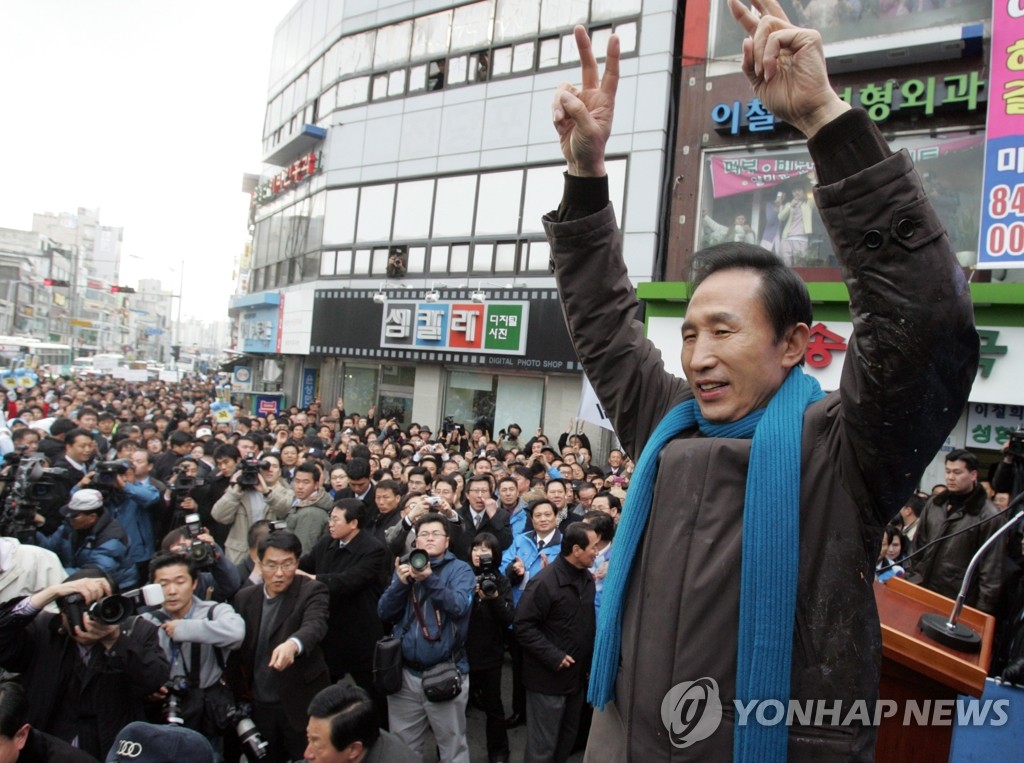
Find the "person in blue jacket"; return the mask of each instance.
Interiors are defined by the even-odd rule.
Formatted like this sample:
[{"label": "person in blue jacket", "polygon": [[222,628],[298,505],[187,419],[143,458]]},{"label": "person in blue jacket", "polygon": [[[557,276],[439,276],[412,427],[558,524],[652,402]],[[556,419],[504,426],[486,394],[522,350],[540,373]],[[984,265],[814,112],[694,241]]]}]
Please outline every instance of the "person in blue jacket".
[{"label": "person in blue jacket", "polygon": [[533,529],[520,535],[514,536],[512,545],[505,550],[502,558],[501,567],[511,583],[514,603],[517,607],[528,582],[559,555],[562,537],[557,527],[557,512],[554,506],[547,498],[533,501],[528,508]]},{"label": "person in blue jacket", "polygon": [[66,519],[50,537],[37,532],[37,541],[39,545],[56,553],[68,574],[73,574],[85,567],[93,567],[102,570],[123,590],[138,584],[140,578],[136,567],[129,558],[129,539],[123,527],[104,507],[103,498],[99,491],[92,489],[82,489],[75,492],[68,505],[60,511]]}]

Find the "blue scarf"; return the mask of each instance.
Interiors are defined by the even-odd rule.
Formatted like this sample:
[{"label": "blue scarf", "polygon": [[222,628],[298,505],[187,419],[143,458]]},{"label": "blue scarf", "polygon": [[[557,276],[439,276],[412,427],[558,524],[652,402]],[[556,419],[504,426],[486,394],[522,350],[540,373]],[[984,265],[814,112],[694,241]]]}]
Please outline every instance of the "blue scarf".
[{"label": "blue scarf", "polygon": [[[824,396],[816,380],[794,367],[767,406],[735,422],[714,425],[703,417],[694,398],[673,407],[658,424],[639,456],[616,535],[615,549],[603,589],[588,699],[599,710],[614,698],[614,686],[621,650],[622,614],[632,565],[650,514],[661,449],[667,442],[695,425],[706,438],[752,438],[743,516],[740,605],[736,683],[738,700],[777,699],[788,703],[799,556],[799,509],[802,423],[805,407]],[[750,723],[734,726],[734,761],[766,763],[787,760],[788,729],[784,723],[768,726]]]}]

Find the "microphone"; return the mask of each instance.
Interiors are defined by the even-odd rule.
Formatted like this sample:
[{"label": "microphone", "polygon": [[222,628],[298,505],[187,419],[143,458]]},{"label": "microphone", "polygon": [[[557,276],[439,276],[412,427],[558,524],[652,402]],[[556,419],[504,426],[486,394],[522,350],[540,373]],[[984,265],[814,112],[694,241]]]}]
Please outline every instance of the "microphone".
[{"label": "microphone", "polygon": [[[973,630],[958,622],[976,568],[981,558],[992,545],[1024,516],[1024,509],[1023,508],[985,541],[972,558],[965,572],[962,584],[953,609],[948,618],[940,614],[930,613],[923,614],[919,619],[918,627],[923,633],[944,646],[959,651],[973,653],[981,650],[981,638]],[[1016,497],[1006,510],[1006,514],[1024,499],[1024,492]]]}]

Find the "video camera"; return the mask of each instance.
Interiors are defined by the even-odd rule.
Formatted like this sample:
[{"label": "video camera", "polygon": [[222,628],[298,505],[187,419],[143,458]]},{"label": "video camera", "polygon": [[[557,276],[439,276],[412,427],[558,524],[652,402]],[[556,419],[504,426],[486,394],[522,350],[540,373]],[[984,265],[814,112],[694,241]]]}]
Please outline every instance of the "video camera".
[{"label": "video camera", "polygon": [[132,466],[131,462],[122,459],[111,461],[97,462],[94,468],[96,475],[94,486],[101,489],[105,487],[116,487],[117,483],[117,477],[125,475]]},{"label": "video camera", "polygon": [[161,586],[157,584],[150,584],[119,594],[113,594],[87,605],[84,598],[79,592],[68,595],[58,600],[58,607],[67,616],[70,627],[79,626],[84,629],[86,625],[86,617],[107,625],[119,624],[129,617],[148,607],[157,607],[163,604],[164,598]]},{"label": "video camera", "polygon": [[186,514],[185,524],[191,543],[186,554],[199,569],[212,567],[216,560],[215,550],[212,544],[198,540],[199,535],[203,533],[203,529],[199,513]]},{"label": "video camera", "polygon": [[42,505],[52,504],[61,497],[60,478],[68,472],[60,468],[49,468],[47,458],[41,453],[25,454],[23,448],[18,451],[4,455],[0,476],[3,480],[3,488],[0,492],[0,535],[16,538],[23,543],[34,543],[36,528],[33,520]]},{"label": "video camera", "polygon": [[259,485],[260,479],[260,471],[269,468],[270,462],[252,457],[242,460],[238,467],[239,476],[236,483],[243,489],[254,489]]},{"label": "video camera", "polygon": [[173,500],[178,503],[186,498],[190,497],[193,489],[204,484],[204,479],[187,475],[183,466],[179,465],[174,467],[171,473],[177,477],[170,486]]},{"label": "video camera", "polygon": [[1011,433],[1006,453],[1011,456],[1020,457],[1024,457],[1024,428],[1019,428]]},{"label": "video camera", "polygon": [[491,553],[481,553],[479,556],[479,562],[480,572],[476,577],[476,581],[483,595],[489,598],[498,594],[499,590],[497,568],[494,563],[493,556]]}]

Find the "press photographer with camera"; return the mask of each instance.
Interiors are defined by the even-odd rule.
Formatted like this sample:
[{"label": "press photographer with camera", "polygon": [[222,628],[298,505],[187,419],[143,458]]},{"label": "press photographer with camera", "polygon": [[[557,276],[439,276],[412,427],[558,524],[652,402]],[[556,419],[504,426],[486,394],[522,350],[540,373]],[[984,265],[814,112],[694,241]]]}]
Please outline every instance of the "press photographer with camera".
[{"label": "press photographer with camera", "polygon": [[469,667],[469,689],[471,697],[479,697],[486,715],[486,733],[488,758],[491,763],[508,762],[510,752],[501,693],[502,668],[504,661],[504,637],[516,614],[512,600],[511,583],[499,570],[502,551],[498,538],[489,532],[481,532],[473,539],[470,558],[476,578],[476,586],[466,645]]},{"label": "press photographer with camera", "polygon": [[429,512],[415,521],[416,548],[408,555],[396,560],[394,577],[378,604],[378,614],[384,622],[396,623],[392,634],[400,641],[403,663],[401,688],[388,697],[389,729],[416,754],[422,754],[427,724],[431,727],[443,761],[447,763],[469,763],[465,716],[468,693],[461,689],[462,678],[468,671],[465,646],[476,583],[472,568],[449,551],[449,522],[437,512]]},{"label": "press photographer with camera", "polygon": [[72,574],[83,568],[94,567],[110,575],[111,579],[120,586],[133,586],[140,580],[137,567],[130,559],[129,538],[123,527],[104,506],[104,497],[99,491],[86,488],[76,492],[61,511],[65,521],[50,537],[37,532],[37,545],[56,553],[67,574]]},{"label": "press photographer with camera", "polygon": [[[168,678],[168,662],[159,646],[156,626],[131,615],[140,594],[132,592],[129,598],[113,597],[114,588],[101,571],[90,567],[36,593],[0,605],[0,668],[19,674],[29,700],[28,724],[67,742],[77,739],[78,748],[102,760],[119,730],[130,721],[142,719],[143,699],[159,689]],[[44,613],[43,609],[56,601],[61,614]],[[99,618],[112,619],[124,615],[120,622],[106,623]]]},{"label": "press photographer with camera", "polygon": [[224,546],[228,559],[237,565],[248,556],[247,538],[249,527],[260,519],[276,520],[283,519],[288,513],[294,498],[292,491],[286,487],[281,479],[281,463],[277,454],[268,454],[259,459],[251,458],[243,459],[230,480],[230,487],[212,507],[212,516],[214,520],[230,528]]},{"label": "press photographer with camera", "polygon": [[169,679],[150,699],[149,713],[152,721],[182,725],[200,732],[213,741],[220,737],[228,727],[228,709],[235,704],[233,696],[222,679],[228,652],[240,646],[245,634],[245,624],[240,615],[228,604],[202,600],[196,595],[199,582],[197,567],[189,558],[183,555],[171,553],[155,555],[150,564],[151,582],[161,587],[164,601],[159,609],[141,616],[159,628],[159,643],[170,666]]},{"label": "press photographer with camera", "polygon": [[165,553],[174,553],[184,555],[192,560],[198,572],[198,589],[200,598],[225,602],[230,601],[240,587],[240,578],[237,566],[231,563],[202,522],[200,516],[196,513],[185,515],[185,524],[170,531],[161,542],[161,551]]}]

